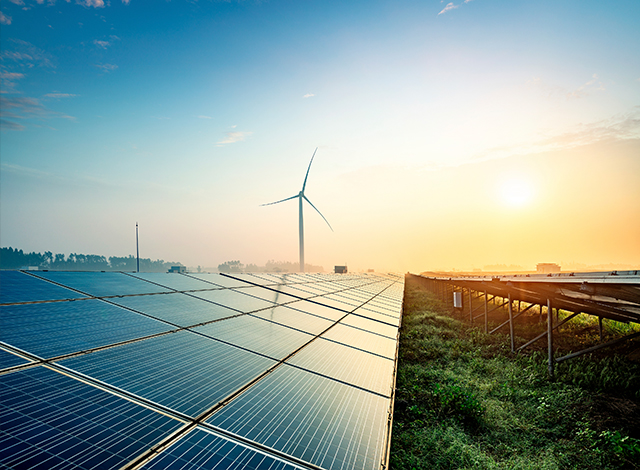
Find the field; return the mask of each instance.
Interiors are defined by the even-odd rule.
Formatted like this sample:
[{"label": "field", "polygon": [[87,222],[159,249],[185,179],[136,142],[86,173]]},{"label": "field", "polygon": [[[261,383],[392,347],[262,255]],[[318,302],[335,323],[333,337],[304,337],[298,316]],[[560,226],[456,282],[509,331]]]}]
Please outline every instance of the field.
[{"label": "field", "polygon": [[[531,349],[519,354],[510,353],[508,336],[501,334],[488,335],[453,315],[413,277],[406,278],[404,315],[401,334],[390,466],[395,470],[472,468],[531,469],[589,469],[640,468],[640,364],[637,359],[638,341],[631,341],[613,350],[602,350],[596,355],[587,355],[557,365],[555,382],[547,378],[546,351]],[[597,336],[597,322],[579,317],[577,322],[567,324],[556,337],[560,354],[594,343]],[[545,328],[536,315],[531,315],[516,325],[519,345]],[[605,338],[630,330],[629,326],[605,321]],[[498,311],[489,321],[497,326],[504,313]]]}]

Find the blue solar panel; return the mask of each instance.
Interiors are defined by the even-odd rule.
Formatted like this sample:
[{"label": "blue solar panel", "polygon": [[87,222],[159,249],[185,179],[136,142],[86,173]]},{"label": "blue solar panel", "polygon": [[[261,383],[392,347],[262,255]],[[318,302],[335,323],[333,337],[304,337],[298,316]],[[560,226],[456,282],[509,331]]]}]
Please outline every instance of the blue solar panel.
[{"label": "blue solar panel", "polygon": [[257,353],[266,355],[277,360],[282,359],[306,343],[313,339],[312,335],[305,333],[262,319],[246,315],[194,328],[192,330],[206,335],[250,350]]},{"label": "blue solar panel", "polygon": [[391,359],[395,358],[396,350],[396,340],[340,323],[331,328],[328,332],[324,333],[322,337],[332,341],[338,342],[349,346],[371,352],[371,353],[383,356]]},{"label": "blue solar panel", "polygon": [[126,295],[170,292],[170,290],[139,279],[134,278],[125,274],[117,272],[38,272],[38,276],[48,279],[63,285],[89,294],[93,296],[107,296]]},{"label": "blue solar panel", "polygon": [[5,306],[0,307],[0,340],[42,358],[48,358],[141,337],[170,330],[171,326],[99,300],[89,299],[76,301]]},{"label": "blue solar panel", "polygon": [[71,290],[67,289],[18,271],[0,271],[0,303],[32,302],[37,301],[71,299],[80,298],[85,296]]},{"label": "blue solar panel", "polygon": [[[334,321],[297,310],[288,306],[279,306],[274,308],[260,311],[249,315],[262,318],[294,328],[314,335],[318,335],[329,327],[334,324]],[[298,305],[294,303],[290,306]]]},{"label": "blue solar panel", "polygon": [[325,376],[389,397],[390,397],[393,377],[394,363],[393,359],[384,358],[367,352],[327,340],[318,339],[304,348],[286,362],[288,363]]},{"label": "blue solar panel", "polygon": [[236,291],[254,296],[273,303],[279,304],[298,301],[299,298],[287,294],[279,290],[280,286],[270,286],[269,288],[257,287],[237,288]]},{"label": "blue solar panel", "polygon": [[188,276],[205,281],[209,283],[215,284],[217,286],[228,288],[248,286],[249,284],[245,282],[238,280],[233,279],[229,277],[220,274],[210,273],[190,273]]},{"label": "blue solar panel", "polygon": [[180,293],[164,294],[137,296],[109,299],[112,302],[172,323],[182,326],[190,326],[239,314],[238,311]]},{"label": "blue solar panel", "polygon": [[57,469],[117,469],[178,428],[181,423],[158,413],[66,376],[42,367],[34,367],[0,376],[0,421],[2,425],[0,435],[0,465],[4,468]]},{"label": "blue solar panel", "polygon": [[[181,414],[186,422],[216,410],[210,418],[161,448],[142,468],[155,469],[263,469],[286,470],[297,468],[296,459],[326,469],[380,469],[388,446],[387,420],[391,402],[397,332],[402,305],[402,283],[383,276],[316,274],[240,274],[237,280],[217,274],[42,272],[36,274],[95,296],[109,296],[108,301],[86,298],[70,301],[54,299],[52,292],[68,294],[67,289],[23,273],[12,273],[7,298],[34,298],[37,302],[0,306],[0,376],[2,399],[0,434],[0,468],[17,466],[17,461],[29,468],[121,468],[170,435],[181,423],[153,410],[163,408],[170,416]],[[10,352],[12,347],[46,359],[71,354],[46,366],[36,365]],[[28,367],[10,372],[6,369],[23,364]],[[9,434],[5,434],[4,419],[9,419]],[[57,301],[37,303],[40,298]],[[101,382],[110,393],[100,390]],[[289,355],[286,363],[277,363]]]},{"label": "blue solar panel", "polygon": [[217,288],[210,283],[185,275],[177,273],[132,273],[129,275],[151,282],[156,283],[165,287],[179,291],[183,291],[205,289]]},{"label": "blue solar panel", "polygon": [[294,470],[300,468],[288,464],[268,454],[259,452],[217,436],[206,430],[198,428],[180,440],[141,468],[148,470],[199,470],[203,469],[212,470]]},{"label": "blue solar panel", "polygon": [[0,370],[15,366],[29,363],[29,361],[21,357],[6,351],[4,349],[0,349]]},{"label": "blue solar panel", "polygon": [[219,290],[196,292],[189,294],[195,297],[207,300],[231,308],[235,309],[241,312],[249,312],[274,306],[273,303],[252,296],[247,294],[244,294],[239,291],[228,289]]},{"label": "blue solar panel", "polygon": [[335,468],[380,470],[383,451],[386,439],[386,426],[390,400],[314,374],[286,366],[281,366],[209,419],[209,423],[269,447],[330,470]]},{"label": "blue solar panel", "polygon": [[219,401],[257,376],[273,365],[275,361],[187,331],[182,331],[63,360],[60,364],[137,395],[194,417],[215,405]]}]

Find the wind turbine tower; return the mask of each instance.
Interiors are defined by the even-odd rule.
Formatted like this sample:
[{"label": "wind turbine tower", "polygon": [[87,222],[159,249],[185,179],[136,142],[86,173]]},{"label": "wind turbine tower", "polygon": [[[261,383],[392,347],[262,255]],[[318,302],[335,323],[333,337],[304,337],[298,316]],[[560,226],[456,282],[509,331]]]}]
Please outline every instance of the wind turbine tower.
[{"label": "wind turbine tower", "polygon": [[262,204],[262,206],[272,205],[293,199],[298,198],[299,202],[299,246],[300,268],[300,272],[304,272],[304,267],[305,263],[304,256],[304,237],[303,214],[303,200],[310,204],[319,214],[333,232],[333,230],[327,219],[322,214],[311,202],[305,195],[304,193],[306,186],[310,168],[317,151],[317,147],[313,154],[303,183],[302,190],[296,195],[274,202],[266,204]]}]

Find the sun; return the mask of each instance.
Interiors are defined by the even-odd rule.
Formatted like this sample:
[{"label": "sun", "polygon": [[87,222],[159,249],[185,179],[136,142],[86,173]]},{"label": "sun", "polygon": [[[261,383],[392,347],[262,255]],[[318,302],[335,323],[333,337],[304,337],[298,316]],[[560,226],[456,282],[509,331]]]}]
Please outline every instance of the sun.
[{"label": "sun", "polygon": [[499,195],[501,200],[507,205],[514,207],[521,207],[530,204],[533,199],[534,192],[531,182],[525,178],[512,176],[512,177],[505,178],[499,187]]}]

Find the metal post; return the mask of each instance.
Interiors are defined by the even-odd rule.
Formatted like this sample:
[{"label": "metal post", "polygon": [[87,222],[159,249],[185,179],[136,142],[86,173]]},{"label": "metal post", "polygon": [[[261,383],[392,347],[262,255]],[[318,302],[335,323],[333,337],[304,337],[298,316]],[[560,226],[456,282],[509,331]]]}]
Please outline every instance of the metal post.
[{"label": "metal post", "polygon": [[469,306],[470,321],[471,325],[473,322],[473,318],[472,311],[473,313],[472,304],[472,292],[470,288],[468,288]]},{"label": "metal post", "polygon": [[553,342],[553,322],[551,300],[547,298],[547,327],[548,349],[548,371],[549,375],[552,380],[554,379],[554,365]]},{"label": "metal post", "polygon": [[484,295],[484,310],[485,308],[484,317],[484,323],[485,333],[488,333],[488,296],[487,291],[485,288]]},{"label": "metal post", "polygon": [[603,339],[603,318],[599,316],[598,318],[599,326],[599,336],[601,342]]},{"label": "metal post", "polygon": [[508,301],[509,323],[510,332],[511,352],[515,352],[514,334],[513,317],[512,305],[513,303],[511,299],[511,295],[509,292],[508,297]]},{"label": "metal post", "polygon": [[136,272],[139,272],[139,251],[138,232],[138,224],[136,221],[136,246],[137,258],[136,256],[137,262],[137,267]]}]

